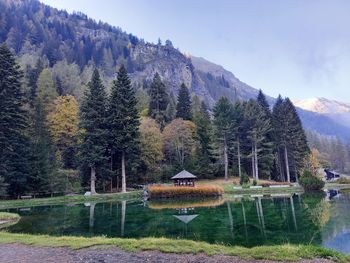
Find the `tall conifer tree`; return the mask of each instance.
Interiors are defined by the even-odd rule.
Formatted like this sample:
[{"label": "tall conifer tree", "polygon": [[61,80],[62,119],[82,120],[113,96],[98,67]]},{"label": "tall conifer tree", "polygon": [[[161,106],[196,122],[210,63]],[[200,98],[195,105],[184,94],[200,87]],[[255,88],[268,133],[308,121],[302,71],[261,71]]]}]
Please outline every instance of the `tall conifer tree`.
[{"label": "tall conifer tree", "polygon": [[228,167],[229,159],[228,161],[229,149],[229,145],[232,139],[232,120],[233,106],[231,102],[229,101],[227,97],[221,97],[214,107],[214,121],[216,136],[222,147],[224,160],[225,174],[225,180],[228,180]]},{"label": "tall conifer tree", "polygon": [[149,91],[150,95],[149,112],[149,116],[155,119],[160,125],[162,130],[164,128],[166,119],[166,111],[169,101],[169,97],[166,91],[166,88],[160,77],[158,73],[156,73],[150,86],[150,90]]},{"label": "tall conifer tree", "polygon": [[106,159],[107,138],[106,140],[107,132],[106,126],[107,100],[107,94],[100,78],[100,75],[97,69],[95,69],[90,82],[89,82],[87,90],[80,109],[80,127],[83,132],[82,141],[80,148],[80,155],[83,163],[90,168],[90,182],[91,194],[96,194],[95,181],[96,183],[96,172],[98,168],[101,168]]},{"label": "tall conifer tree", "polygon": [[274,152],[275,148],[274,137],[274,131],[272,127],[272,112],[271,112],[269,103],[267,101],[266,97],[260,89],[257,97],[257,101],[264,114],[264,119],[270,123],[270,128],[265,135],[265,142],[270,142],[267,144],[265,143],[262,148],[261,151],[260,157],[259,168],[261,171],[261,175],[267,179],[271,179],[271,174],[272,168],[274,161]]},{"label": "tall conifer tree", "polygon": [[108,121],[110,135],[109,138],[109,144],[111,147],[111,153],[120,155],[121,161],[122,187],[122,192],[126,192],[126,160],[134,161],[131,159],[139,152],[139,132],[138,128],[140,124],[138,113],[136,106],[137,102],[135,97],[135,93],[133,89],[125,67],[121,66],[119,70],[117,80],[114,81],[112,86],[109,106]]},{"label": "tall conifer tree", "polygon": [[191,100],[188,88],[186,86],[183,82],[182,84],[178,95],[178,99],[176,109],[176,116],[177,118],[181,118],[185,120],[192,120],[191,105]]},{"label": "tall conifer tree", "polygon": [[16,63],[15,58],[6,45],[2,45],[0,48],[0,178],[3,177],[8,186],[8,193],[13,196],[17,196],[25,192],[27,177],[29,170],[28,156],[29,148],[29,141],[26,135],[25,131],[27,127],[27,115],[23,108],[25,102],[23,93],[21,86],[22,73],[18,64]]}]

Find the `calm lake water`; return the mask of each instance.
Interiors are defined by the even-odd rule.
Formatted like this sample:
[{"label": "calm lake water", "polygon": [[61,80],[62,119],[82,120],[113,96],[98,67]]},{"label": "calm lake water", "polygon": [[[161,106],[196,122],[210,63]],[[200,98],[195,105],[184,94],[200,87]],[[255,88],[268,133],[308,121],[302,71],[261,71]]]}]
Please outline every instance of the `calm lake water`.
[{"label": "calm lake water", "polygon": [[22,215],[19,223],[8,228],[9,232],[19,232],[39,234],[64,235],[98,236],[138,238],[145,237],[163,237],[189,239],[231,245],[239,245],[249,247],[260,245],[268,245],[288,243],[297,244],[315,244],[332,248],[345,253],[350,253],[350,193],[342,193],[331,197],[320,194],[308,194],[280,197],[262,197],[232,198],[232,200],[202,200],[187,202],[151,202],[133,201],[111,202],[93,204],[45,206],[6,210]]}]

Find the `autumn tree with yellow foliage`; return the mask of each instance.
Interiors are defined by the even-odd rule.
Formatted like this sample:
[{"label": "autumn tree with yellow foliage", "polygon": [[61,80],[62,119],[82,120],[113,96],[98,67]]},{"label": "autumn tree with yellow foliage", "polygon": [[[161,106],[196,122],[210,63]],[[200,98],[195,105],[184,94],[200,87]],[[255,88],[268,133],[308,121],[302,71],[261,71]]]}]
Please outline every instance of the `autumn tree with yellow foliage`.
[{"label": "autumn tree with yellow foliage", "polygon": [[192,121],[184,120],[180,118],[175,119],[165,127],[163,131],[164,151],[165,155],[169,161],[174,161],[182,167],[185,165],[186,158],[190,157],[194,154],[196,146],[196,136],[197,138],[196,129],[196,125]]},{"label": "autumn tree with yellow foliage", "polygon": [[155,175],[160,168],[159,163],[164,159],[163,152],[163,141],[161,132],[160,127],[157,122],[153,119],[148,117],[142,117],[141,120],[139,129],[140,133],[141,159],[145,169],[144,177],[143,179],[147,182],[151,173],[154,180]]},{"label": "autumn tree with yellow foliage", "polygon": [[306,163],[305,168],[309,170],[314,175],[318,174],[317,173],[317,170],[321,167],[320,160],[320,154],[318,150],[314,148],[313,148],[310,153],[306,158]]},{"label": "autumn tree with yellow foliage", "polygon": [[75,154],[78,135],[79,114],[78,113],[78,104],[74,96],[67,95],[69,96],[59,96],[54,102],[53,110],[48,114],[49,130],[51,135],[60,153],[62,161],[64,168],[75,168],[76,164],[75,157],[74,159]]}]

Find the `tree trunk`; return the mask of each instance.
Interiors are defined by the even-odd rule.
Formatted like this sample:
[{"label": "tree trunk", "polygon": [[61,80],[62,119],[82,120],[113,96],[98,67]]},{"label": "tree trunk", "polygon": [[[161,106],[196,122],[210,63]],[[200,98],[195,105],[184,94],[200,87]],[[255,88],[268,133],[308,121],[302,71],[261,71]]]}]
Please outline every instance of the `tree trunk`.
[{"label": "tree trunk", "polygon": [[125,165],[125,154],[123,151],[122,156],[121,164],[122,166],[122,193],[126,193],[126,180]]},{"label": "tree trunk", "polygon": [[257,146],[255,142],[254,146],[254,150],[255,166],[255,179],[258,180],[259,180],[259,176],[258,165],[258,159],[257,150]]},{"label": "tree trunk", "polygon": [[90,206],[90,211],[89,220],[89,224],[90,230],[94,227],[94,223],[95,221],[94,217],[95,209],[95,203],[91,203]]},{"label": "tree trunk", "polygon": [[297,224],[294,205],[294,200],[292,196],[291,195],[290,200],[292,213],[294,225],[296,232],[297,230]]},{"label": "tree trunk", "polygon": [[289,168],[288,153],[287,148],[288,147],[284,146],[284,152],[285,164],[286,168],[285,166],[286,169],[287,181],[290,182],[290,173]]},{"label": "tree trunk", "polygon": [[112,194],[113,190],[113,179],[111,176],[110,181],[110,191]]},{"label": "tree trunk", "polygon": [[252,163],[252,174],[254,180],[255,178],[256,173],[255,170],[255,159],[254,148],[252,145],[252,151],[251,155],[252,155],[251,159]]},{"label": "tree trunk", "polygon": [[241,162],[240,147],[240,141],[238,140],[237,144],[237,148],[238,162],[238,167],[239,177],[240,179],[242,175],[241,172]]},{"label": "tree trunk", "polygon": [[126,201],[124,200],[123,202],[122,200],[121,216],[121,235],[123,238],[124,234],[125,226],[125,222],[126,206]]},{"label": "tree trunk", "polygon": [[227,200],[226,205],[227,203],[228,214],[230,226],[230,230],[232,238],[234,238],[234,234],[233,230],[234,230],[233,224],[233,220],[231,208],[230,204]]},{"label": "tree trunk", "polygon": [[95,195],[96,193],[95,185],[96,177],[96,172],[95,167],[91,167],[91,176],[90,180],[91,180],[90,186],[91,190],[89,191],[91,191],[91,195]]},{"label": "tree trunk", "polygon": [[224,157],[225,173],[225,179],[227,182],[228,178],[228,149],[226,136],[225,135],[224,142]]}]

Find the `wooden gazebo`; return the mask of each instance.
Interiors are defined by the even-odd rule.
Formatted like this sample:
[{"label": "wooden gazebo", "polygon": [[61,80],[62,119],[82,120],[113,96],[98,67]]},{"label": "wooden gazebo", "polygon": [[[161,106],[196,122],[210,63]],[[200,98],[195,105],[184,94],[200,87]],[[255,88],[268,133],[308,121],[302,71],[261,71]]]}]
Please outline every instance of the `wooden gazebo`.
[{"label": "wooden gazebo", "polygon": [[194,187],[195,185],[195,181],[197,178],[197,177],[185,170],[182,171],[171,178],[174,182],[174,186],[190,186]]}]

